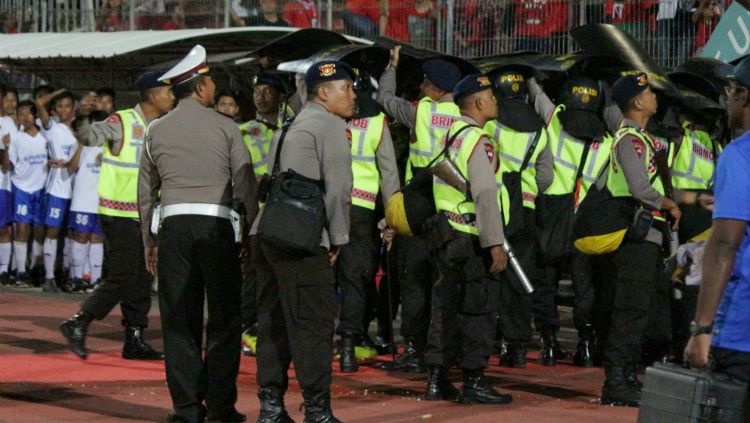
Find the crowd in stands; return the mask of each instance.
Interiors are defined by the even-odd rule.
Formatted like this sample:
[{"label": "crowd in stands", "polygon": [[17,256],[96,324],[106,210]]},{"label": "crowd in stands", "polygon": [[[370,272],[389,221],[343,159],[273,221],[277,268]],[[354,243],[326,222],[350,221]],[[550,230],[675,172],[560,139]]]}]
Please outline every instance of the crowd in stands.
[{"label": "crowd in stands", "polygon": [[[611,23],[630,33],[643,44],[651,55],[658,58],[663,66],[670,67],[701,51],[732,0],[453,0],[451,9],[448,2],[425,0],[339,0],[333,1],[333,22],[324,22],[326,12],[318,10],[318,3],[313,0],[230,0],[230,26],[253,26],[328,27],[353,35],[364,37],[383,35],[398,40],[463,56],[479,56],[523,50],[533,50],[558,54],[570,51],[568,29],[587,23]],[[138,0],[136,4],[134,29],[175,29],[223,27],[225,3],[200,0]],[[100,0],[96,13],[96,31],[119,31],[131,29],[129,0]],[[0,21],[0,33],[19,33],[19,23],[15,14],[7,13]],[[451,37],[446,36],[450,16],[453,20]]]}]

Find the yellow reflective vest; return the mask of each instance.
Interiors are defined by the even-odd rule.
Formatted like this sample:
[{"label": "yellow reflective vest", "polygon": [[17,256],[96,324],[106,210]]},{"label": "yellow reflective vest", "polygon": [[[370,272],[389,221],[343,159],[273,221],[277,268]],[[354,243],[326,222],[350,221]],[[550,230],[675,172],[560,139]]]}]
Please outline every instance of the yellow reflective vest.
[{"label": "yellow reflective vest", "polygon": [[682,125],[685,131],[681,144],[675,155],[671,170],[672,183],[675,188],[690,190],[709,190],[713,184],[713,176],[718,156],[722,150],[720,145],[712,140],[710,134],[701,130],[696,130],[690,122],[686,122]]},{"label": "yellow reflective vest", "polygon": [[349,120],[348,126],[352,135],[351,149],[352,159],[353,186],[352,191],[352,204],[371,210],[375,209],[377,195],[380,189],[380,175],[376,161],[376,152],[380,143],[386,123],[385,115],[381,113],[375,116],[364,118],[354,118]]},{"label": "yellow reflective vest", "polygon": [[416,116],[415,129],[416,140],[412,141],[409,152],[409,158],[406,171],[406,182],[410,180],[413,174],[412,167],[421,168],[426,167],[439,151],[437,146],[451,126],[461,116],[458,106],[452,102],[437,102],[428,97],[424,97],[418,103]]},{"label": "yellow reflective vest", "polygon": [[114,112],[121,118],[123,133],[122,147],[118,155],[113,155],[107,143],[103,144],[102,159],[98,184],[98,190],[99,202],[98,213],[102,215],[139,219],[137,187],[140,159],[147,128],[144,120],[133,108]]}]

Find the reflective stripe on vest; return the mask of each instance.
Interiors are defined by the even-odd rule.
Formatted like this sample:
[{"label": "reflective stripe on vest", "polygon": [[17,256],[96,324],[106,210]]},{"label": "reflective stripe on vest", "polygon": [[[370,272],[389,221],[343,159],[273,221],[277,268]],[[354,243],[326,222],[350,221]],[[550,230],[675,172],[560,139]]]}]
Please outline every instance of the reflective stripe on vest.
[{"label": "reflective stripe on vest", "polygon": [[[655,161],[656,143],[649,135],[644,132],[632,127],[622,126],[616,133],[614,142],[612,148],[610,167],[607,182],[607,187],[613,197],[632,197],[627,181],[615,153],[617,146],[626,136],[631,135],[642,141],[645,145],[641,154],[648,177],[650,181],[657,173],[657,169]],[[661,178],[657,177],[653,180],[651,185],[660,195],[665,196],[665,191]],[[658,220],[665,221],[660,210],[654,211],[654,218]]]},{"label": "reflective stripe on vest", "polygon": [[376,162],[376,152],[382,137],[385,124],[385,115],[381,113],[373,117],[357,119],[353,118],[348,123],[352,137],[351,149],[352,159],[353,186],[352,191],[352,204],[374,211],[376,204],[376,198],[380,188],[380,174]]},{"label": "reflective stripe on vest", "polygon": [[705,131],[692,129],[692,124],[688,123],[684,126],[685,132],[680,147],[674,159],[671,172],[673,187],[681,189],[690,189],[707,190],[712,186],[714,170],[717,156],[721,151],[720,145],[715,145],[716,154],[713,149],[714,143],[709,134]]},{"label": "reflective stripe on vest", "polygon": [[268,172],[268,156],[271,144],[275,131],[264,122],[257,120],[252,120],[239,126],[240,131],[243,137],[243,141],[250,152],[254,172],[257,177]]},{"label": "reflective stripe on vest", "polygon": [[140,159],[147,128],[144,120],[133,108],[115,112],[122,121],[123,138],[121,151],[116,156],[111,153],[108,143],[104,143],[102,153],[102,161],[99,178],[98,187],[99,204],[98,213],[104,215],[137,219],[139,217],[137,191]]},{"label": "reflective stripe on vest", "polygon": [[438,152],[437,145],[443,138],[454,121],[460,117],[460,112],[457,105],[452,102],[437,102],[428,97],[424,97],[419,102],[417,108],[415,127],[415,131],[416,140],[410,145],[409,156],[406,172],[406,181],[410,181],[412,174],[412,167],[425,168]]},{"label": "reflective stripe on vest", "polygon": [[[525,157],[538,133],[519,132],[501,124],[494,119],[485,125],[485,129],[496,140],[499,147],[501,172],[519,172]],[[535,164],[540,153],[546,147],[547,135],[543,131],[526,168],[521,174],[523,206],[535,210],[535,203],[538,192],[538,187],[536,181],[536,171]]]},{"label": "reflective stripe on vest", "polygon": [[[552,184],[546,189],[545,194],[556,195],[572,194],[575,190],[575,179],[578,172],[579,162],[582,156],[585,144],[584,142],[570,135],[563,129],[558,113],[566,108],[562,105],[557,107],[547,127],[548,140],[553,159],[554,178]],[[576,204],[578,206],[603,170],[611,154],[613,137],[607,132],[601,140],[593,141],[588,153],[581,178]]]},{"label": "reflective stripe on vest", "polygon": [[[447,217],[450,225],[458,231],[475,235],[479,234],[475,219],[470,223],[464,222],[462,215],[477,215],[474,203],[468,200],[464,194],[444,182],[436,176],[433,179],[433,193],[436,209]],[[456,138],[448,152],[450,157],[457,169],[464,177],[468,179],[468,162],[477,145],[483,136],[490,140],[487,133],[479,128],[471,128],[464,131]],[[501,172],[496,172],[496,178],[501,194],[498,198],[498,206],[503,210],[508,210],[508,196],[507,191],[501,184]],[[457,121],[451,126],[449,134],[455,133],[468,123],[461,121]],[[509,216],[504,216],[505,222],[509,221]]]}]

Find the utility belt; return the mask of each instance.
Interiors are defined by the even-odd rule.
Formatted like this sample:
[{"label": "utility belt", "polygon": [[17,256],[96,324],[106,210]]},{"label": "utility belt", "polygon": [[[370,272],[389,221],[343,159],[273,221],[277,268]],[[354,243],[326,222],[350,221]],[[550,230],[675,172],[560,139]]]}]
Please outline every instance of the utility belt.
[{"label": "utility belt", "polygon": [[474,257],[482,257],[483,251],[480,245],[478,236],[473,235],[455,230],[450,224],[448,220],[452,220],[458,223],[465,224],[476,220],[476,215],[472,214],[463,215],[463,216],[452,213],[444,212],[439,212],[425,222],[424,226],[425,230],[423,237],[431,250],[438,250],[445,249],[447,253],[447,258],[451,260],[456,259],[464,259]]},{"label": "utility belt", "polygon": [[241,242],[242,238],[242,223],[243,219],[241,207],[235,207],[240,210],[234,210],[228,207],[216,204],[202,203],[178,203],[161,207],[160,203],[155,206],[151,222],[151,232],[155,235],[157,235],[164,219],[168,217],[182,215],[192,215],[216,217],[229,220],[232,225],[235,236],[235,242]]}]

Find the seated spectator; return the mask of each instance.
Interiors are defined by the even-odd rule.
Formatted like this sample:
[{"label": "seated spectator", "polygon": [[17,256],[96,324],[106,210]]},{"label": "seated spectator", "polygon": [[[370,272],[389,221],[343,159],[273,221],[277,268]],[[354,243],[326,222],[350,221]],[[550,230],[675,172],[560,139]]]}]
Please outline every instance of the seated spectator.
[{"label": "seated spectator", "polygon": [[122,0],[107,0],[100,10],[96,20],[96,27],[97,31],[108,32],[119,31],[127,29],[127,22],[125,10]]},{"label": "seated spectator", "polygon": [[18,26],[19,28],[18,20],[14,17],[12,13],[8,13],[4,18],[2,27],[0,30],[0,32],[7,34],[14,34],[18,33]]},{"label": "seated spectator", "polygon": [[184,7],[182,2],[176,3],[170,3],[166,7],[166,12],[169,16],[169,20],[163,23],[160,28],[162,30],[170,30],[183,29],[187,28],[185,21],[185,16]]},{"label": "seated spectator", "polygon": [[716,27],[723,12],[723,6],[718,0],[697,0],[693,10],[692,21],[696,24],[695,49],[695,54],[698,55],[707,43],[713,31]]},{"label": "seated spectator", "polygon": [[343,18],[344,28],[347,33],[355,36],[366,37],[378,35],[379,31],[380,9],[379,0],[346,0],[345,8],[343,12]]},{"label": "seated spectator", "polygon": [[283,19],[291,26],[299,28],[305,28],[318,27],[319,25],[317,8],[314,0],[290,0],[284,5],[283,12]]},{"label": "seated spectator", "polygon": [[434,18],[437,11],[434,1],[430,0],[416,0],[416,3],[409,0],[390,0],[388,6],[388,12],[386,28],[386,36],[394,39],[412,43],[417,46],[430,48],[434,48],[435,31],[434,33],[435,20]]},{"label": "seated spectator", "polygon": [[692,0],[659,0],[658,11],[656,18],[657,26],[657,42],[656,57],[658,62],[662,67],[671,68],[685,61],[692,49],[694,26],[691,16]]},{"label": "seated spectator", "polygon": [[260,6],[259,13],[254,16],[249,16],[247,19],[247,26],[274,26],[287,27],[290,25],[279,16],[279,8],[277,0],[260,0]]},{"label": "seated spectator", "polygon": [[236,27],[241,26],[246,26],[248,15],[248,9],[243,5],[241,0],[232,0],[231,5],[230,11],[230,15],[231,25]]},{"label": "seated spectator", "polygon": [[503,8],[497,0],[457,0],[456,5],[454,24],[454,47],[453,54],[466,57],[475,57],[499,53],[498,49],[500,45],[499,41],[502,37],[502,26]]}]

